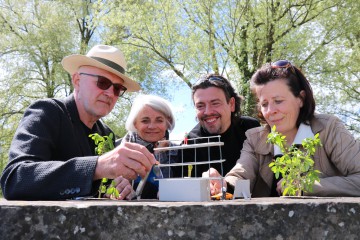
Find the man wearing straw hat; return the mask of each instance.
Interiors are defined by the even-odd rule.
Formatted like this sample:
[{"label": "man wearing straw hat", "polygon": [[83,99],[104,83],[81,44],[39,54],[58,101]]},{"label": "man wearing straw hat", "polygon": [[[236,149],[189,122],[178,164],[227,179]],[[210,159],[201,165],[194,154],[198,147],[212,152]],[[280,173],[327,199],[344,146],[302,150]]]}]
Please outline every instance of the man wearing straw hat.
[{"label": "man wearing straw hat", "polygon": [[71,75],[74,92],[64,99],[49,99],[39,100],[30,105],[24,115],[13,138],[9,154],[9,161],[1,177],[1,186],[5,198],[15,200],[49,200],[68,199],[86,196],[92,196],[96,194],[102,178],[114,179],[120,194],[121,199],[131,197],[131,186],[128,179],[135,179],[138,175],[145,176],[155,162],[153,155],[143,146],[133,143],[126,143],[103,155],[96,156],[94,143],[89,134],[97,133],[102,136],[107,136],[112,132],[100,119],[110,113],[119,98],[127,91],[131,92],[140,90],[139,84],[125,75],[126,63],[122,52],[115,47],[103,45],[96,45],[85,55],[71,55],[64,58],[62,64],[65,70]]}]

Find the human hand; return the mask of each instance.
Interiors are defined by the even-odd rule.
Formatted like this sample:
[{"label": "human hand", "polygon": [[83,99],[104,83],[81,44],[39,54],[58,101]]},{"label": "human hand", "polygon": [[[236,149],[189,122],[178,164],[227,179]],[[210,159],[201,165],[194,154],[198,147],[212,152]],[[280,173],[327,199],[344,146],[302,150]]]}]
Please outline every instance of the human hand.
[{"label": "human hand", "polygon": [[129,180],[121,176],[119,176],[113,180],[115,186],[114,187],[118,190],[119,194],[119,197],[116,197],[112,194],[104,194],[104,198],[105,197],[118,200],[131,200],[135,194],[135,193]]},{"label": "human hand", "polygon": [[156,162],[157,162],[152,154],[143,146],[139,144],[128,142],[122,142],[119,146],[112,150],[100,156],[99,156],[96,167],[94,176],[94,180],[105,178],[113,179],[119,176],[122,176],[127,179],[135,179],[139,175],[143,178]]},{"label": "human hand", "polygon": [[280,197],[282,195],[283,191],[282,187],[282,183],[283,179],[280,179],[277,183],[276,190]]},{"label": "human hand", "polygon": [[[214,195],[222,192],[222,187],[228,188],[225,180],[223,180],[223,184],[222,186],[221,180],[213,179],[211,179],[210,182],[210,191],[211,195]],[[202,175],[202,177],[222,177],[220,173],[215,169],[214,168],[210,168],[207,172],[203,172]]]},{"label": "human hand", "polygon": [[156,147],[159,148],[165,147],[169,147],[170,145],[170,141],[165,139],[163,139],[159,141]]},{"label": "human hand", "polygon": [[[282,197],[285,187],[282,186],[282,183],[284,179],[280,179],[277,183],[277,185],[276,190],[280,197],[281,195]],[[299,191],[295,193],[296,196],[300,196],[303,194],[301,193],[303,192]]]}]

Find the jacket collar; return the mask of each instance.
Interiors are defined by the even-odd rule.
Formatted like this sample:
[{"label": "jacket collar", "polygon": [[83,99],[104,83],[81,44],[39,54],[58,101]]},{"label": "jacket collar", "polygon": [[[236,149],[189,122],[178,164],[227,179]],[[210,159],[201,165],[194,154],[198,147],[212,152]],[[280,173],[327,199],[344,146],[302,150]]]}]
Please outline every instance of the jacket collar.
[{"label": "jacket collar", "polygon": [[73,130],[75,133],[75,137],[78,138],[77,141],[84,156],[91,155],[92,155],[92,151],[89,146],[88,139],[81,136],[87,136],[82,126],[81,122],[77,108],[74,96],[73,94],[72,94],[67,97],[66,97],[64,101],[66,108],[67,113],[70,120],[72,122]]},{"label": "jacket collar", "polygon": [[70,95],[64,99],[64,102],[66,106],[67,112],[67,113],[69,116],[70,120],[74,123],[79,123],[80,121],[80,119],[76,104],[75,99],[73,94]]},{"label": "jacket collar", "polygon": [[325,125],[318,119],[316,113],[311,121],[310,125],[313,133],[316,134],[323,130],[325,127]]},{"label": "jacket collar", "polygon": [[[256,153],[266,156],[267,155],[274,156],[274,147],[272,144],[265,142],[267,141],[267,137],[271,130],[269,126],[267,125],[266,124],[263,128],[257,128],[260,129],[258,133],[259,138],[258,139],[255,150]],[[271,184],[273,180],[274,175],[268,166],[271,161],[272,161],[272,157],[268,157],[270,158],[265,158],[265,162],[261,164],[260,165],[259,174],[264,181],[265,181],[269,188],[270,190],[271,188]],[[311,120],[309,128],[311,128],[311,133],[312,131],[313,135],[321,131],[325,127],[319,120],[315,115],[313,119]],[[308,125],[303,124],[306,126]],[[309,129],[306,130],[309,131]],[[248,130],[251,131],[253,130]]]},{"label": "jacket collar", "polygon": [[[321,121],[320,122],[316,115],[315,114],[313,118],[310,122],[310,125],[308,125],[301,123],[297,134],[294,141],[295,144],[301,144],[302,140],[307,137],[314,137],[314,135],[318,133],[324,129],[325,127]],[[273,148],[271,144],[267,143],[266,144],[267,139],[267,135],[269,134],[271,130],[269,126],[265,125],[260,133],[260,139],[259,143],[256,148],[256,152],[263,155],[270,154],[268,153],[274,154]]]},{"label": "jacket collar", "polygon": [[[299,127],[293,142],[292,144],[299,145],[301,145],[303,140],[306,138],[313,138],[314,136],[314,134],[310,126],[303,123],[301,123]],[[274,156],[281,155],[283,155],[282,151],[280,149],[277,145],[274,145]]]},{"label": "jacket collar", "polygon": [[260,128],[258,143],[259,144],[256,144],[255,152],[261,155],[266,155],[271,153],[272,155],[273,151],[273,148],[271,144],[269,143],[267,143],[267,137],[270,132],[270,127],[267,125],[263,126],[265,127]]}]

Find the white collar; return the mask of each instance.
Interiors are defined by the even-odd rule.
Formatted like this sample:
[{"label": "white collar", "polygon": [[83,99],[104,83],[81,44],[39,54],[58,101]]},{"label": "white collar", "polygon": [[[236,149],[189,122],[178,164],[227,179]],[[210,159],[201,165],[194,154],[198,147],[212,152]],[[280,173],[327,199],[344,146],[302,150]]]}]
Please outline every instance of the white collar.
[{"label": "white collar", "polygon": [[[306,124],[301,123],[298,129],[297,133],[293,142],[293,144],[300,144],[301,146],[302,141],[306,138],[313,138],[314,136],[314,132],[313,134],[311,127],[308,125],[304,125]],[[282,151],[280,149],[277,145],[274,145],[274,156],[279,155],[283,155]]]}]

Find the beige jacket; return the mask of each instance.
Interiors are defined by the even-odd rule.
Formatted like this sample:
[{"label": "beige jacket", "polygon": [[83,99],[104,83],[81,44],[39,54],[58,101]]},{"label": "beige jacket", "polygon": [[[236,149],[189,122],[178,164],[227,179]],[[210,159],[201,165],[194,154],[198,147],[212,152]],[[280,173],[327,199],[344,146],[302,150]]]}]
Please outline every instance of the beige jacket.
[{"label": "beige jacket", "polygon": [[[320,182],[316,182],[312,193],[308,193],[305,195],[324,196],[360,196],[360,142],[356,141],[340,120],[334,116],[323,114],[317,114],[311,122],[311,128],[314,134],[320,133],[320,138],[323,146],[318,148],[314,156],[315,168],[321,171]],[[226,176],[226,180],[230,185],[234,186],[236,179],[250,179],[250,189],[253,197],[269,197],[271,192],[271,187],[274,176],[268,165],[272,161],[273,155],[273,145],[266,143],[269,127],[260,127],[251,129],[246,132],[247,139],[244,143],[240,158],[235,166]]]}]

